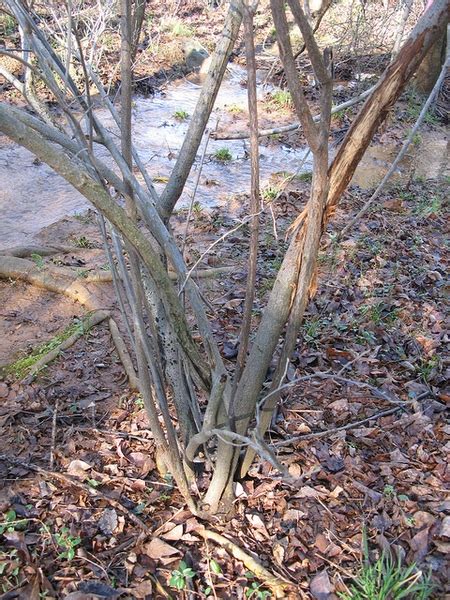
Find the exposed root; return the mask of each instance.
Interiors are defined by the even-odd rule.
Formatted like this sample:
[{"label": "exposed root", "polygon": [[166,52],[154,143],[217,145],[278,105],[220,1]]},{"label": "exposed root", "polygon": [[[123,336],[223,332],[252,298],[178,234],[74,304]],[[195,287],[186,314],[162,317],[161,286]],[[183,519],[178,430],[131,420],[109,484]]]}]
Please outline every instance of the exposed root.
[{"label": "exposed root", "polygon": [[229,539],[211,530],[201,527],[195,531],[204,539],[213,541],[224,548],[238,560],[242,562],[248,570],[255,574],[256,577],[264,582],[264,584],[271,588],[275,598],[288,598],[288,592],[293,590],[293,585],[289,582],[283,580],[277,577],[259,563],[259,562]]},{"label": "exposed root", "polygon": [[66,340],[62,341],[59,345],[48,352],[35,362],[26,378],[25,378],[24,383],[30,383],[41,369],[59,356],[60,352],[69,348],[90,329],[101,322],[108,317],[110,313],[107,311],[101,310],[97,310],[83,319],[80,325],[73,334],[69,336]]},{"label": "exposed root", "polygon": [[139,390],[139,381],[134,368],[132,360],[122,336],[114,319],[110,318],[109,323],[111,334],[113,340],[118,354],[125,371],[128,377],[130,389],[134,391]]},{"label": "exposed root", "polygon": [[67,280],[66,277],[51,273],[37,265],[32,261],[16,257],[4,255],[0,257],[0,278],[7,279],[19,279],[53,292],[60,293],[67,296],[73,300],[78,302],[90,310],[98,310],[101,305],[100,299],[95,296],[80,280]]},{"label": "exposed root", "polygon": [[50,246],[30,245],[28,246],[18,246],[7,249],[0,250],[0,255],[13,256],[11,257],[24,258],[36,254],[40,256],[48,256],[56,254],[61,254],[75,252],[77,248],[68,246]]}]

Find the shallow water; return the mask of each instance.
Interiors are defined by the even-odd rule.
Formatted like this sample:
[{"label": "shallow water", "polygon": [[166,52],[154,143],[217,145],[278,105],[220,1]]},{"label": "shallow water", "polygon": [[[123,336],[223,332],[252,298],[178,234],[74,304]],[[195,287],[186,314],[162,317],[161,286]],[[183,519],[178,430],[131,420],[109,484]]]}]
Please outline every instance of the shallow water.
[{"label": "shallow water", "polygon": [[[36,164],[33,155],[2,137],[0,143],[0,249],[30,242],[40,230],[65,216],[85,209],[90,205],[80,194],[44,164]],[[173,115],[178,111],[185,111],[192,116],[200,91],[200,86],[188,79],[170,84],[164,94],[153,98],[136,98],[133,107],[133,131],[134,141],[141,158],[152,177],[167,178],[175,163],[177,154],[190,122],[178,122]],[[205,206],[222,206],[232,211],[236,204],[235,195],[249,190],[250,162],[248,154],[248,140],[217,141],[210,139],[195,199]],[[260,147],[261,186],[267,185],[271,175],[279,171],[296,173],[308,149],[292,149],[281,144]],[[240,84],[244,73],[236,67],[222,84],[208,127],[214,129],[219,121],[221,129],[231,120],[227,106],[234,105],[246,108],[247,90]],[[363,187],[371,187],[381,179],[395,156],[395,147],[380,146],[368,150],[355,177],[355,183]],[[423,168],[421,174],[432,178],[440,168],[445,142],[440,140],[427,148],[426,144],[412,151],[400,167],[397,177],[403,179],[417,161]],[[202,143],[178,207],[188,205],[194,188],[203,148]],[[214,160],[213,155],[218,149],[227,147],[234,159],[224,164]],[[108,112],[102,108],[97,114],[112,131],[117,131]],[[303,166],[302,171],[312,170],[310,156]],[[162,191],[165,183],[155,183],[157,190]],[[96,150],[101,157],[105,150]]]}]

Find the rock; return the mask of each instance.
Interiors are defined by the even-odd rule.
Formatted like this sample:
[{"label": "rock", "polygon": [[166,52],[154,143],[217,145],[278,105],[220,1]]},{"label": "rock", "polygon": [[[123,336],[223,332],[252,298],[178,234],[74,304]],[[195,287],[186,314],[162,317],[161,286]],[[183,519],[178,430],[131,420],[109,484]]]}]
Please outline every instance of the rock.
[{"label": "rock", "polygon": [[198,42],[194,40],[189,40],[184,43],[183,50],[187,67],[191,70],[195,70],[201,68],[205,62],[209,57],[207,50]]}]

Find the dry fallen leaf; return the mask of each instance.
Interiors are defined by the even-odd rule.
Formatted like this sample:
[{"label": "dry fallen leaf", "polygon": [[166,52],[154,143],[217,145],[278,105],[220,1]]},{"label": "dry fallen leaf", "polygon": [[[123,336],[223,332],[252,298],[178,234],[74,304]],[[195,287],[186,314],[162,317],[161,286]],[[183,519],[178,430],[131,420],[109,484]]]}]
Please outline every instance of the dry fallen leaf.
[{"label": "dry fallen leaf", "polygon": [[177,541],[181,539],[183,535],[184,529],[182,524],[179,524],[174,527],[168,531],[164,533],[161,533],[161,537],[167,540],[176,541]]},{"label": "dry fallen leaf", "polygon": [[315,575],[312,579],[310,585],[310,589],[311,593],[316,600],[328,600],[330,596],[334,589],[333,585],[330,581],[327,571],[323,569],[323,571]]},{"label": "dry fallen leaf", "polygon": [[67,473],[74,476],[78,477],[82,479],[86,479],[87,477],[86,471],[90,470],[92,467],[91,465],[81,460],[76,459],[76,460],[71,461],[67,468]]},{"label": "dry fallen leaf", "polygon": [[181,553],[177,549],[158,538],[153,538],[150,542],[143,547],[145,553],[151,558],[155,560],[161,559],[175,555]]}]

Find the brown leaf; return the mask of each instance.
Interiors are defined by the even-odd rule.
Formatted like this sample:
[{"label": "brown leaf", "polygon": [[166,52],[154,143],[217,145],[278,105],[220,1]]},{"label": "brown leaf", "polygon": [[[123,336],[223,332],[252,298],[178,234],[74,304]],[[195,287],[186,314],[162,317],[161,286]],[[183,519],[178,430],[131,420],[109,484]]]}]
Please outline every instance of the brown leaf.
[{"label": "brown leaf", "polygon": [[85,473],[93,467],[91,465],[79,459],[71,461],[67,468],[67,473],[74,476],[78,477],[82,479],[85,479],[89,476]]},{"label": "brown leaf", "polygon": [[312,579],[310,585],[310,589],[311,593],[316,600],[328,600],[334,588],[329,578],[327,571],[323,569],[323,571],[315,575]]},{"label": "brown leaf", "polygon": [[153,597],[151,596],[153,588],[151,580],[145,580],[141,582],[136,586],[132,588],[133,597],[139,599],[144,599],[148,596]]},{"label": "brown leaf", "polygon": [[180,524],[173,527],[168,531],[164,533],[161,534],[161,537],[167,540],[173,541],[177,541],[181,539],[183,535],[183,525]]},{"label": "brown leaf", "polygon": [[439,535],[441,537],[443,537],[450,538],[450,516],[446,516],[443,520],[441,529]]},{"label": "brown leaf", "polygon": [[163,558],[172,556],[179,553],[179,550],[173,547],[162,540],[158,538],[153,538],[149,543],[144,546],[144,551],[151,559],[157,560]]}]

